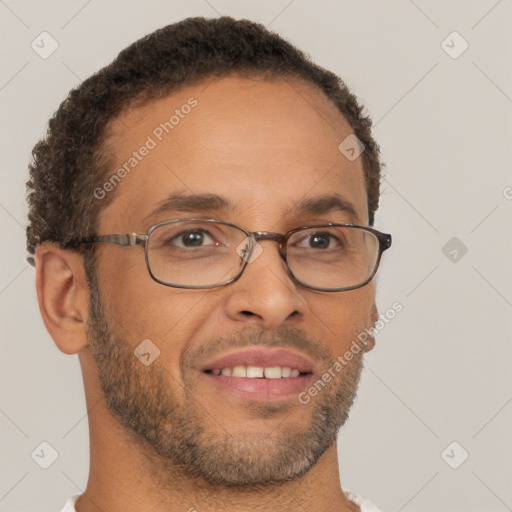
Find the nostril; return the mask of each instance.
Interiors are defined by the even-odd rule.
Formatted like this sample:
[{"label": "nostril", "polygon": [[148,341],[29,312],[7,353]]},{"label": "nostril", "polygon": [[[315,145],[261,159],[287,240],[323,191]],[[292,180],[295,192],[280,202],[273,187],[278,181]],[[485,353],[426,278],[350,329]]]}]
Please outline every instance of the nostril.
[{"label": "nostril", "polygon": [[254,316],[255,314],[250,311],[249,311],[243,310],[245,311],[241,311],[242,314],[248,316]]}]

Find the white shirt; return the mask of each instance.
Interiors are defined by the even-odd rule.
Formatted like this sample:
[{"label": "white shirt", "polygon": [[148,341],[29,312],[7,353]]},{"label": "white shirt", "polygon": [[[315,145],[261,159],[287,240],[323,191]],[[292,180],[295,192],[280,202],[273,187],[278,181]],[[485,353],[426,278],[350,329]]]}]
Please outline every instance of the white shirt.
[{"label": "white shirt", "polygon": [[[354,503],[360,507],[361,512],[382,512],[370,501],[362,498],[356,494],[350,491],[346,491],[345,493],[348,498]],[[74,505],[80,495],[74,495],[67,501],[64,507],[60,512],[76,512]]]}]

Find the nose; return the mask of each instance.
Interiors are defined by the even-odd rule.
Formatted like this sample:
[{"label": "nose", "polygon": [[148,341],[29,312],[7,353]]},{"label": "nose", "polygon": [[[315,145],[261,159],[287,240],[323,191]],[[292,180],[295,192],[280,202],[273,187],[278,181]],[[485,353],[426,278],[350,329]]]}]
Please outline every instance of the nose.
[{"label": "nose", "polygon": [[263,329],[273,330],[288,322],[298,322],[303,317],[306,306],[305,300],[302,296],[295,281],[288,274],[285,263],[279,254],[277,243],[270,241],[261,241],[254,251],[261,252],[258,256],[248,263],[241,277],[235,282],[229,285],[229,292],[225,304],[227,316],[234,320],[255,325]]}]

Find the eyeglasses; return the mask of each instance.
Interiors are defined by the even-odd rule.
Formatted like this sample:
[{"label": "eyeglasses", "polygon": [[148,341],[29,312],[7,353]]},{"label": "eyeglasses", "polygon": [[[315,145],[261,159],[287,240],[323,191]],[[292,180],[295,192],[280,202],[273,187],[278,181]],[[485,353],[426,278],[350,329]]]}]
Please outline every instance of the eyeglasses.
[{"label": "eyeglasses", "polygon": [[378,268],[382,253],[391,246],[391,236],[369,227],[346,224],[331,224],[297,228],[285,234],[262,231],[250,232],[231,223],[212,219],[179,219],[159,223],[149,228],[146,234],[115,234],[84,238],[78,244],[89,244],[101,242],[111,243],[125,247],[144,245],[147,268],[152,278],[163,285],[179,288],[194,289],[205,289],[223,286],[238,280],[248,264],[255,260],[263,250],[258,241],[271,240],[277,242],[279,253],[286,266],[288,274],[299,284],[313,290],[330,292],[352,290],[366,285],[374,276]]}]

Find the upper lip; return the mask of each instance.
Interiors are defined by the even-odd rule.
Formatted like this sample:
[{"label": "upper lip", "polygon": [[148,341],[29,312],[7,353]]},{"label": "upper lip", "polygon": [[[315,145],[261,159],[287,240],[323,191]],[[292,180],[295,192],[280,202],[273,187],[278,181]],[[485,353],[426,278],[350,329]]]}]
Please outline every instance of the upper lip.
[{"label": "upper lip", "polygon": [[297,369],[302,373],[313,373],[314,363],[306,357],[290,350],[281,348],[252,347],[234,352],[217,358],[206,363],[201,367],[201,371],[226,368],[232,368],[235,366],[242,366],[273,367],[277,366],[286,367]]}]

